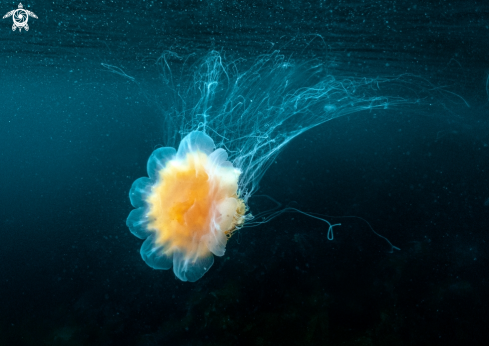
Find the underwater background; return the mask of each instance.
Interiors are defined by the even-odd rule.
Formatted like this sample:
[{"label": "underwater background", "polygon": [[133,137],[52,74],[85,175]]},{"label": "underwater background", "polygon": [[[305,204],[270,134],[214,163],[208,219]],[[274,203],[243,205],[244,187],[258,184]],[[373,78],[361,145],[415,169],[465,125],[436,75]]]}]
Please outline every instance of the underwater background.
[{"label": "underwater background", "polygon": [[[76,1],[27,1],[22,4],[39,17],[29,19],[29,31],[12,31],[12,18],[1,19],[0,34],[0,345],[470,345],[485,345],[488,340],[489,284],[487,277],[489,236],[489,1],[322,1],[318,0],[194,1]],[[161,104],[165,103],[160,55],[167,51],[203,57],[213,50],[246,66],[262,55],[277,51],[295,61],[322,60],[334,76],[364,78],[413,76],[407,96],[417,93],[417,81],[428,82],[432,89],[423,89],[423,103],[354,112],[318,126],[291,140],[267,171],[256,195],[268,195],[286,206],[327,216],[328,221],[343,224],[334,228],[334,240],[328,241],[326,224],[300,214],[286,213],[258,227],[242,229],[229,240],[225,256],[216,258],[211,270],[196,283],[180,282],[171,271],[154,271],[143,262],[138,252],[142,242],[131,234],[124,223],[131,208],[128,195],[133,180],[145,174],[146,162],[153,149],[166,144],[175,131],[164,127]],[[274,207],[268,199],[250,198],[249,209],[255,214]],[[361,219],[341,216],[359,216],[401,250],[395,251]],[[0,9],[5,13],[17,8],[18,2],[0,1]]]}]

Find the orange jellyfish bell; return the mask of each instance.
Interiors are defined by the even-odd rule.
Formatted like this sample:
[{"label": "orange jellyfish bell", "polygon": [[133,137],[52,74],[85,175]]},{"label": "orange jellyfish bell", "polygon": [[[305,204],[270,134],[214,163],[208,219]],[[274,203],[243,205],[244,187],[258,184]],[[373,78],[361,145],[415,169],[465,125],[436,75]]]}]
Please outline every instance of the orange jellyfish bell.
[{"label": "orange jellyfish bell", "polygon": [[177,151],[171,147],[165,147],[155,150],[150,157],[147,164],[148,177],[139,178],[133,183],[129,195],[132,204],[135,208],[129,215],[126,224],[134,235],[145,240],[140,251],[143,260],[154,269],[168,269],[172,267],[175,274],[180,280],[194,282],[203,276],[213,264],[214,256],[223,256],[228,238],[244,224],[246,207],[238,192],[238,181],[240,173],[227,159],[229,154],[223,149],[216,149],[213,140],[203,132],[193,131],[183,138]]}]

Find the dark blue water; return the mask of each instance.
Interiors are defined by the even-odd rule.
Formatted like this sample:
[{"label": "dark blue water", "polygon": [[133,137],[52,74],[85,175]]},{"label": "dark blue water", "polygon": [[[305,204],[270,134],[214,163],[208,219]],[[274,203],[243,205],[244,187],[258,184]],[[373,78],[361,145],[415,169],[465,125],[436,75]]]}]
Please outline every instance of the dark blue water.
[{"label": "dark blue water", "polygon": [[[0,345],[484,345],[489,307],[487,297],[489,190],[489,118],[488,70],[489,5],[482,1],[381,1],[377,2],[331,1],[234,1],[102,2],[90,4],[80,1],[30,1],[22,4],[40,18],[29,20],[30,31],[12,31],[12,18],[0,21],[0,233]],[[226,254],[196,283],[180,283],[170,271],[155,271],[145,265],[138,252],[142,241],[131,235],[124,222],[132,208],[127,195],[133,180],[145,174],[146,161],[152,151],[177,133],[164,125],[162,112],[169,99],[157,58],[165,51],[202,56],[214,49],[227,59],[246,59],[243,66],[276,49],[298,61],[320,59],[337,78],[414,75],[411,86],[385,93],[406,92],[406,97],[421,94],[424,102],[381,110],[362,111],[327,122],[295,138],[277,158],[263,178],[260,191],[289,206],[325,215],[336,224],[334,241],[327,241],[325,224],[299,214],[285,214],[259,227],[243,229],[228,242]],[[249,200],[252,213],[274,207],[258,197]],[[359,216],[401,250],[395,252],[360,219],[333,216]],[[1,2],[4,14],[18,7],[16,2]],[[119,67],[131,79],[112,72],[101,64]]]}]

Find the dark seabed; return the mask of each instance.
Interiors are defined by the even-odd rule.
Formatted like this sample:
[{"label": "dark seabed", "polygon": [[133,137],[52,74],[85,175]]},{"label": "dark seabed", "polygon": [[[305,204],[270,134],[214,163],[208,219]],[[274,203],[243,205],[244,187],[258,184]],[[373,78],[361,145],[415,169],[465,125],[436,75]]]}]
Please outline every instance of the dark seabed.
[{"label": "dark seabed", "polygon": [[[324,1],[318,0],[194,1],[28,1],[22,4],[39,17],[28,19],[30,31],[12,31],[12,17],[1,20],[0,32],[0,345],[15,345],[487,345],[489,312],[488,251],[489,233],[489,1]],[[152,270],[138,254],[142,241],[132,235],[124,223],[132,208],[128,196],[132,182],[145,174],[146,162],[153,149],[170,144],[168,138],[180,135],[163,125],[163,105],[171,102],[165,93],[160,56],[167,51],[202,57],[216,49],[226,61],[241,59],[243,69],[261,55],[277,51],[296,62],[321,61],[336,78],[402,77],[410,81],[400,89],[379,88],[378,93],[410,98],[418,94],[422,102],[354,112],[317,126],[292,140],[274,161],[260,182],[260,195],[270,195],[285,206],[323,215],[336,224],[334,241],[327,240],[327,224],[297,213],[286,213],[258,227],[242,229],[229,240],[224,257],[216,257],[213,267],[196,283],[180,282],[171,271]],[[274,206],[267,199],[255,197],[248,204],[255,215]],[[359,216],[401,250],[395,252],[360,219],[338,216]],[[16,1],[1,1],[3,14],[18,8]],[[175,83],[189,71],[175,63]]]}]

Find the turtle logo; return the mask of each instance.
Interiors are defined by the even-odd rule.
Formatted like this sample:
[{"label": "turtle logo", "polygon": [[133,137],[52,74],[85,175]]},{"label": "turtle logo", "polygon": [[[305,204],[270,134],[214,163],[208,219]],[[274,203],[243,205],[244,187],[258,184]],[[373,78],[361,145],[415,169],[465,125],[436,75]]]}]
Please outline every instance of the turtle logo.
[{"label": "turtle logo", "polygon": [[9,12],[3,16],[3,19],[7,18],[11,16],[13,17],[13,23],[12,30],[15,31],[18,27],[20,33],[23,27],[27,32],[29,30],[28,21],[29,16],[30,16],[37,19],[39,17],[32,12],[24,9],[22,3],[19,3],[18,8]]}]

